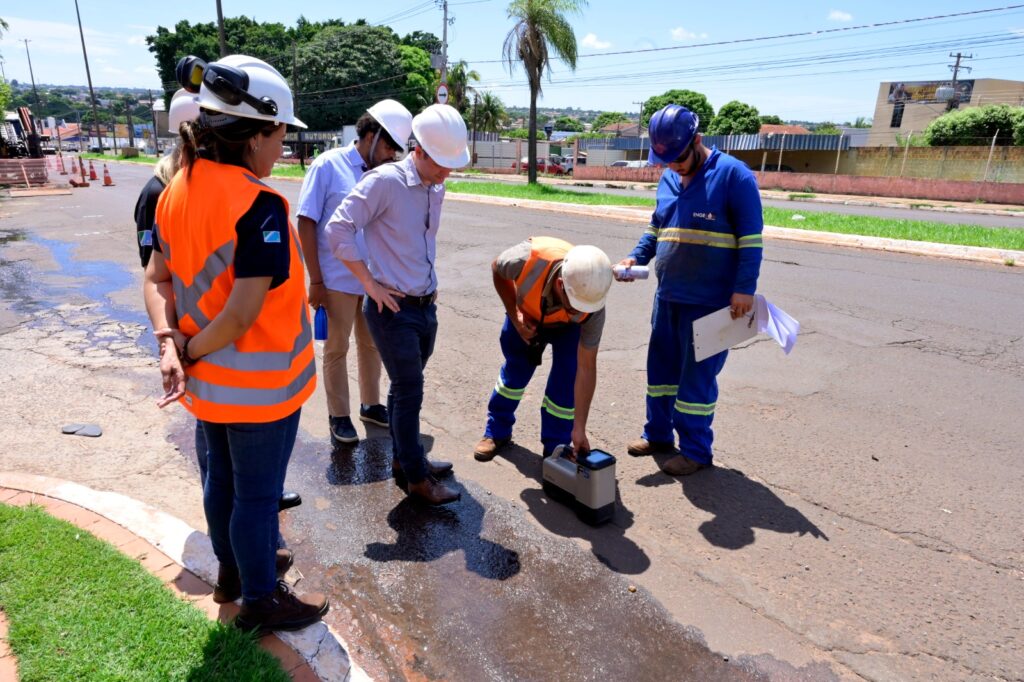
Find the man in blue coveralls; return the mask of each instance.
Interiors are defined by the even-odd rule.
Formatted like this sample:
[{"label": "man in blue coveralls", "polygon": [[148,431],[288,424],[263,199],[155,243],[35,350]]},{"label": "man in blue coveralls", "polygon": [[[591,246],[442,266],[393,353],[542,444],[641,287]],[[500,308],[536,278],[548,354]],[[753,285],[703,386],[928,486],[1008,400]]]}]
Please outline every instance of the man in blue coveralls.
[{"label": "man in blue coveralls", "polygon": [[[647,419],[642,438],[629,444],[626,451],[633,456],[672,454],[660,467],[674,477],[692,474],[712,465],[712,425],[718,393],[717,376],[725,364],[727,350],[697,363],[694,356],[692,321],[729,305],[733,319],[751,314],[762,255],[763,214],[756,179],[744,163],[702,144],[698,117],[686,108],[672,103],[655,113],[650,120],[650,164],[668,166],[660,181],[650,226],[622,265],[646,264],[655,256],[658,284],[654,301],[647,364]],[[673,426],[679,438],[679,453],[674,449]]]}]

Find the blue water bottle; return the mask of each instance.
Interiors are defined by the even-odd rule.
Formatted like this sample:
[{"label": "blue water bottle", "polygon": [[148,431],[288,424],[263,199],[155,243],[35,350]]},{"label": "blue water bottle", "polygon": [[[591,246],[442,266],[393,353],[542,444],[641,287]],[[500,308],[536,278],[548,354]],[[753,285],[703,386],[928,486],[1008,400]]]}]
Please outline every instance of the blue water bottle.
[{"label": "blue water bottle", "polygon": [[325,341],[328,337],[328,320],[326,310],[323,306],[319,306],[315,314],[314,323],[314,339],[320,341]]}]

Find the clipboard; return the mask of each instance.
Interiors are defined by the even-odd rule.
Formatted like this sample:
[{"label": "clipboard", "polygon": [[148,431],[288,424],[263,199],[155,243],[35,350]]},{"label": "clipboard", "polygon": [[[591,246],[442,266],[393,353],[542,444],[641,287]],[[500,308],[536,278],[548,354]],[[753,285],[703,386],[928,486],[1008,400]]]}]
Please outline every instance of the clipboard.
[{"label": "clipboard", "polygon": [[693,340],[695,361],[699,362],[730,348],[757,335],[759,326],[756,317],[757,305],[749,313],[737,319],[732,319],[730,306],[726,307],[693,321]]}]

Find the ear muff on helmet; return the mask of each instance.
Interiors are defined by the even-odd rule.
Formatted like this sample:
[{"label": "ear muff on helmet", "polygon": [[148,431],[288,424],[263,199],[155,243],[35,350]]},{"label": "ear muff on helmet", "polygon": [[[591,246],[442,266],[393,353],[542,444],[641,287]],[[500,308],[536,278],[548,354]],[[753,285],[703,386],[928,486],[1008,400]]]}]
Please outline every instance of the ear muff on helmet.
[{"label": "ear muff on helmet", "polygon": [[179,60],[176,67],[176,79],[183,89],[192,94],[198,94],[203,78],[203,73],[207,66],[205,61],[195,56],[189,55]]}]

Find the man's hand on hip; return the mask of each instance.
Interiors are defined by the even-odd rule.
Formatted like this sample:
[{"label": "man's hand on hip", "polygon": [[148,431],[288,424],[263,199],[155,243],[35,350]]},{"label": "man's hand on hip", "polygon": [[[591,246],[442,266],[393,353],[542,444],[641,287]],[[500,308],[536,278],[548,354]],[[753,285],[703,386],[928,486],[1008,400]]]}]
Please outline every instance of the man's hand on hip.
[{"label": "man's hand on hip", "polygon": [[386,307],[393,312],[397,313],[399,310],[398,298],[403,298],[404,294],[396,290],[384,286],[375,280],[372,280],[370,286],[366,287],[366,293],[377,305],[379,314]]}]

